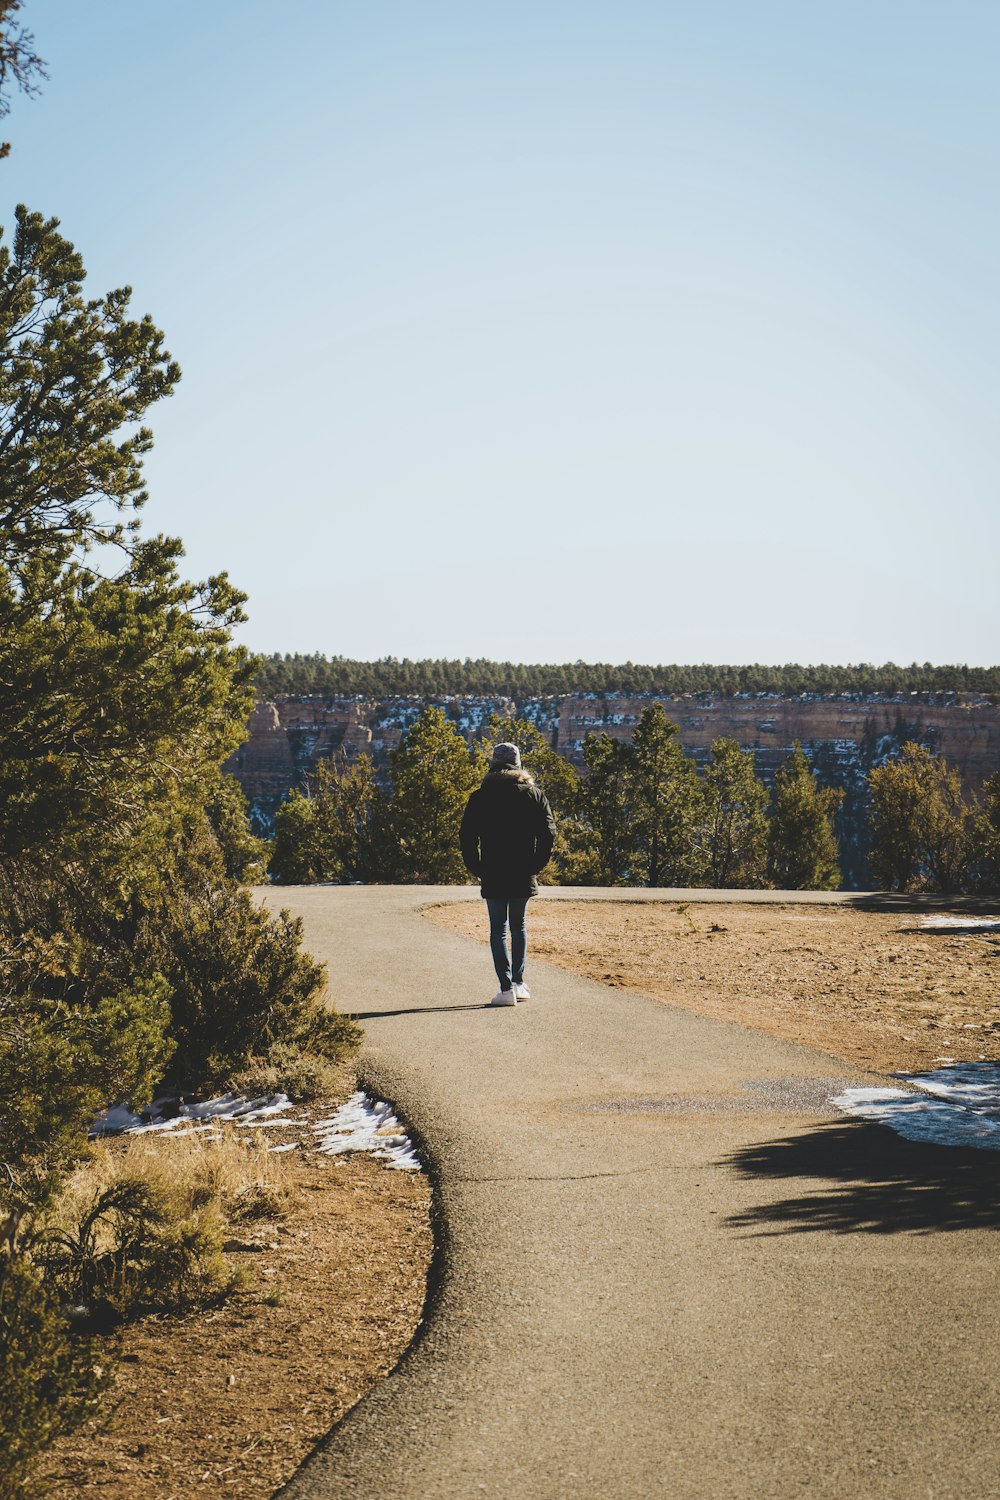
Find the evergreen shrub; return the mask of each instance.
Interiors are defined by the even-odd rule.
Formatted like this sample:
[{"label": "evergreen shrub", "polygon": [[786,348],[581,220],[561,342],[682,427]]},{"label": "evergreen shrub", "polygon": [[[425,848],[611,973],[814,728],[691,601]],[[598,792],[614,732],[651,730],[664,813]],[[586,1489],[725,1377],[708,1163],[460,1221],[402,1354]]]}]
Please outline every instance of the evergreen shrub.
[{"label": "evergreen shrub", "polygon": [[109,1379],[107,1370],[96,1362],[94,1342],[73,1332],[56,1288],[45,1281],[39,1268],[9,1248],[0,1254],[0,1484],[0,1500],[31,1500],[43,1490],[30,1476],[34,1460],[57,1437],[76,1426],[95,1410]]}]

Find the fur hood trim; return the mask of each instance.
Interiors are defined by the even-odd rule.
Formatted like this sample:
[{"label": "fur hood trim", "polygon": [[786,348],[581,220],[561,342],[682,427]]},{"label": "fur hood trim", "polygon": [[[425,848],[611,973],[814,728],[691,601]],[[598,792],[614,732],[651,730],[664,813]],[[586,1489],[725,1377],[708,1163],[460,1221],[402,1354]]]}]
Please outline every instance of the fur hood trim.
[{"label": "fur hood trim", "polygon": [[534,779],[529,772],[522,768],[505,767],[501,769],[488,772],[482,784],[484,788],[493,783],[501,781],[514,781],[531,786],[535,785]]}]

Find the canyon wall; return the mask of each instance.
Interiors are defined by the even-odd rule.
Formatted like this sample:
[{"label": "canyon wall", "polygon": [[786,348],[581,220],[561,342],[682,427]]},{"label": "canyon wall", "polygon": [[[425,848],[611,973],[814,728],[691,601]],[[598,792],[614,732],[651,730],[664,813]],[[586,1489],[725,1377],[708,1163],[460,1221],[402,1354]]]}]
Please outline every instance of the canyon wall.
[{"label": "canyon wall", "polygon": [[656,697],[591,694],[529,699],[286,697],[259,703],[249,722],[249,738],[225,766],[242,784],[259,828],[268,829],[277,807],[293,786],[301,786],[320,760],[335,754],[351,760],[364,751],[380,766],[427,702],[437,702],[472,742],[494,712],[531,719],[566,758],[581,766],[583,741],[590,732],[629,739],[643,710],[657,700],[678,725],[684,748],[703,764],[713,739],[725,735],[754,750],[758,771],[768,783],[796,740],[800,740],[824,781],[845,786],[853,800],[861,796],[866,772],[907,738],[927,744],[959,766],[970,791],[1000,769],[1000,708],[988,698],[973,694],[949,694],[781,698],[773,695]]},{"label": "canyon wall", "polygon": [[[769,782],[796,740],[817,751],[822,746],[829,760],[842,761],[845,771],[857,763],[859,754],[878,756],[880,742],[910,739],[930,746],[960,767],[969,788],[978,787],[986,777],[1000,770],[1000,708],[984,696],[951,694],[884,697],[783,698],[763,695],[750,697],[660,699],[668,716],[678,724],[682,743],[700,762],[707,758],[712,739],[722,736],[734,739],[744,748],[754,748],[757,770]],[[601,700],[575,697],[563,700],[558,724],[559,748],[578,763],[586,734],[599,732],[629,739],[642,712],[652,698]]]}]

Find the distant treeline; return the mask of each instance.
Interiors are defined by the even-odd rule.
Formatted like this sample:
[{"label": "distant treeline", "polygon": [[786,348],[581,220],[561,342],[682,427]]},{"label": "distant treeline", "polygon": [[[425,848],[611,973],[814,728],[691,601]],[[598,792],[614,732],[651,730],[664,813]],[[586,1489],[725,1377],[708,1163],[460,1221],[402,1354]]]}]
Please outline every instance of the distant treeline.
[{"label": "distant treeline", "polygon": [[373,662],[298,653],[263,657],[256,680],[260,696],[290,695],[371,696],[441,695],[524,698],[584,692],[675,695],[709,693],[721,696],[768,693],[789,697],[803,695],[971,692],[1000,695],[1000,666],[863,664],[851,665],[656,665],[591,663],[523,664],[475,659],[455,660],[386,658]]}]

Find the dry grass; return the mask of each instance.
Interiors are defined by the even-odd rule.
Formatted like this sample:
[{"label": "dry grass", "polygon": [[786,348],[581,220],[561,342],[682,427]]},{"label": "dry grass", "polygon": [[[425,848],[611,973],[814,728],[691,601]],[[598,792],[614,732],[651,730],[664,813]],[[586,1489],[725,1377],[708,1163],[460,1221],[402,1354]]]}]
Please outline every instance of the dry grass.
[{"label": "dry grass", "polygon": [[128,1135],[95,1145],[91,1157],[73,1173],[50,1216],[52,1227],[67,1228],[78,1221],[97,1197],[123,1182],[137,1181],[146,1185],[158,1200],[168,1205],[173,1217],[183,1219],[214,1208],[222,1218],[243,1217],[240,1206],[264,1199],[275,1213],[284,1212],[292,1187],[286,1157],[269,1153],[268,1141],[253,1131],[222,1123],[211,1131],[181,1136],[168,1132]]},{"label": "dry grass", "polygon": [[253,1132],[223,1123],[216,1129],[195,1132],[139,1134],[96,1146],[87,1162],[74,1173],[37,1234],[34,1253],[63,1301],[79,1309],[75,1318],[90,1331],[101,1331],[143,1314],[217,1306],[233,1293],[247,1274],[225,1259],[226,1233],[232,1224],[285,1213],[291,1195],[289,1167]]}]

